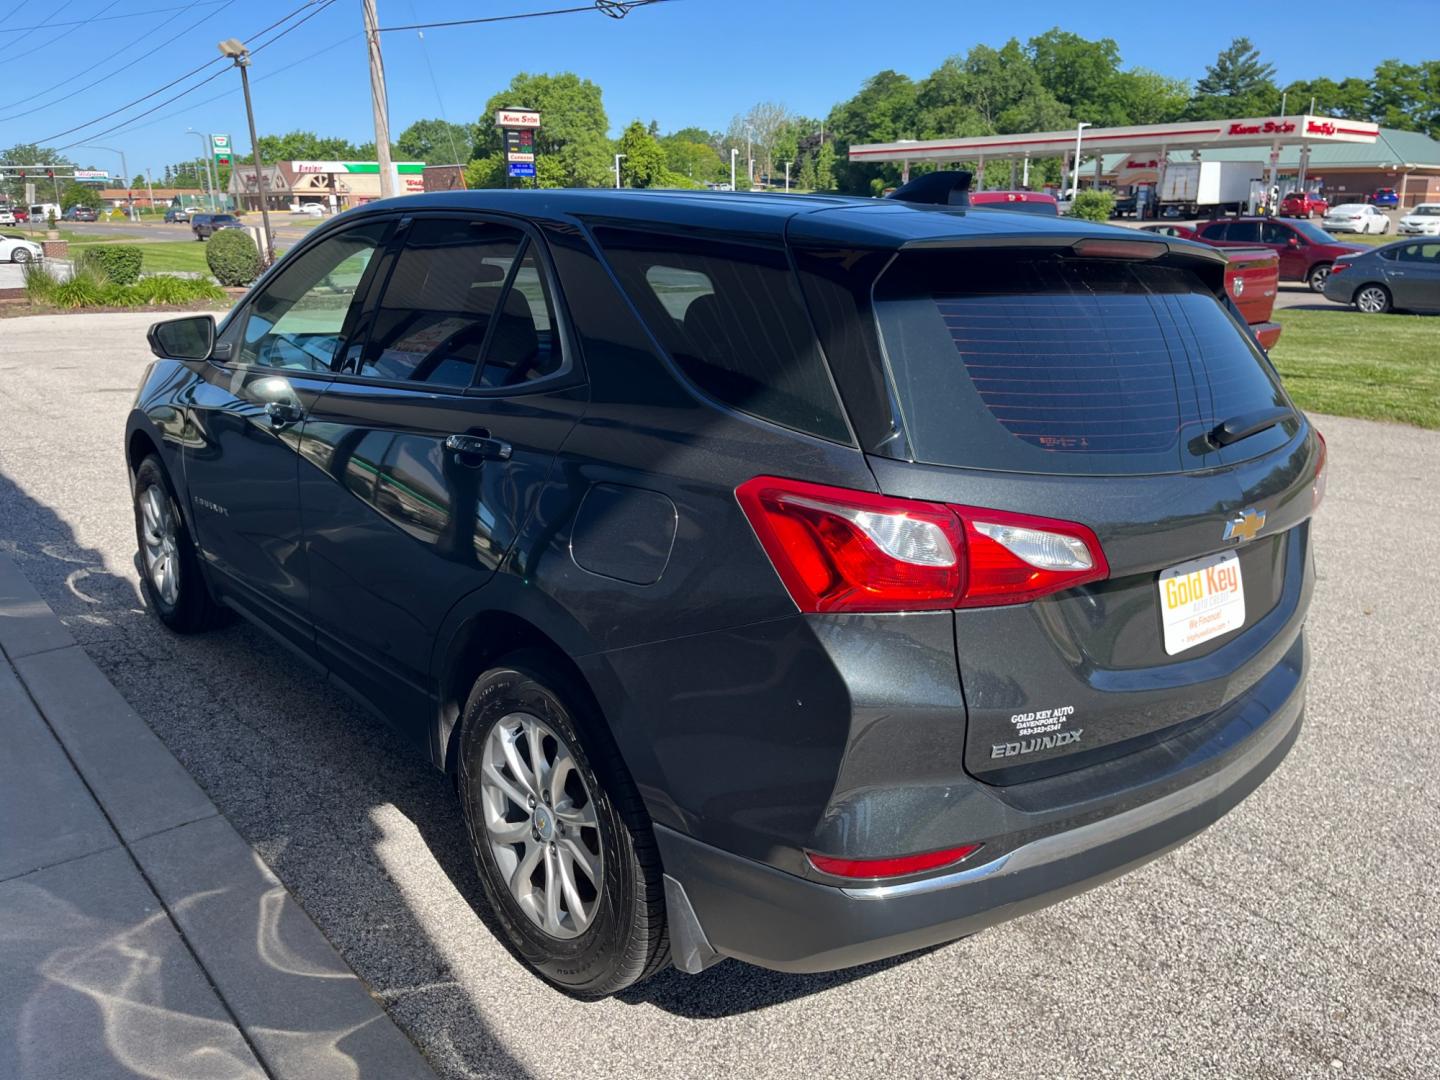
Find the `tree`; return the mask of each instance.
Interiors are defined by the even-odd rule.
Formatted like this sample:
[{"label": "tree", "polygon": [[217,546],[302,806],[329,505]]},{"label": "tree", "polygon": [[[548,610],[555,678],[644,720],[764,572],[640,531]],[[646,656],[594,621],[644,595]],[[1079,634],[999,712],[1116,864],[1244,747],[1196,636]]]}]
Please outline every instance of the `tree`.
[{"label": "tree", "polygon": [[1284,92],[1288,99],[1287,111],[1294,113],[1308,112],[1354,119],[1369,119],[1370,113],[1371,83],[1367,80],[1351,77],[1338,83],[1326,76],[1310,80],[1298,80],[1286,85]]},{"label": "tree", "polygon": [[1273,81],[1274,66],[1261,61],[1259,52],[1246,37],[1238,37],[1218,55],[1215,63],[1207,67],[1206,75],[1197,82],[1188,112],[1194,119],[1218,119],[1227,117],[1268,115],[1278,110],[1279,92]]},{"label": "tree", "polygon": [[759,102],[743,114],[737,114],[732,120],[726,140],[745,154],[753,155],[753,161],[758,164],[757,175],[749,177],[752,182],[760,176],[771,176],[774,171],[774,144],[776,136],[792,118],[785,106],[774,102]]},{"label": "tree", "polygon": [[814,190],[821,191],[833,191],[836,187],[835,173],[836,163],[836,152],[833,143],[826,142],[821,144],[815,156],[815,177]]},{"label": "tree", "polygon": [[[1143,68],[1135,68],[1117,74],[1107,82],[1094,106],[1096,118],[1090,122],[1103,126],[1113,126],[1167,123],[1183,118],[1189,99],[1189,86],[1184,80],[1173,79]],[[1077,118],[1086,118],[1083,113],[1075,112]]]},{"label": "tree", "polygon": [[[374,160],[373,144],[368,156],[362,155],[361,148],[342,138],[320,136],[313,132],[296,130],[282,135],[260,135],[259,142],[262,158],[267,165],[284,160]],[[237,155],[242,162],[250,162],[253,158],[253,150],[247,149]]]},{"label": "tree", "polygon": [[1098,123],[1109,123],[1111,118],[1102,116],[1108,85],[1119,73],[1120,52],[1116,42],[1108,38],[1092,41],[1058,27],[1030,39],[1025,50],[1033,65],[1041,85],[1075,117]]},{"label": "tree", "polygon": [[[854,97],[833,107],[826,123],[826,131],[834,138],[834,146],[823,147],[817,154],[817,190],[839,190],[860,194],[871,194],[873,184],[894,183],[899,171],[892,165],[855,163],[847,160],[849,146],[856,144],[891,141],[916,137],[916,85],[908,76],[886,69],[869,78]],[[820,157],[829,148],[829,168]]]},{"label": "tree", "polygon": [[610,176],[612,163],[607,119],[599,86],[572,73],[565,72],[553,75],[521,73],[512,79],[507,89],[490,97],[478,123],[481,133],[476,157],[502,152],[499,131],[490,126],[490,119],[500,108],[523,108],[539,111],[542,125],[535,133],[537,184],[542,187],[598,187],[613,181]]},{"label": "tree", "polygon": [[624,156],[621,162],[621,183],[625,186],[645,188],[664,186],[668,174],[665,152],[658,140],[641,121],[635,120],[624,130],[618,144],[618,152]]},{"label": "tree", "polygon": [[[713,146],[709,145],[707,134],[694,127],[664,137],[660,142],[665,154],[667,168],[673,173],[701,183],[718,181],[728,168],[728,163],[723,161]],[[699,140],[682,137],[698,134],[703,137]]]},{"label": "tree", "polygon": [[477,137],[476,127],[452,123],[442,119],[421,119],[410,124],[398,137],[396,145],[402,159],[434,164],[467,162],[473,156]]},{"label": "tree", "polygon": [[[68,168],[74,165],[70,158],[50,148],[31,143],[20,143],[0,152],[0,165],[32,166],[37,165],[54,165]],[[10,170],[0,171],[0,198],[18,204],[24,201],[25,186],[27,182],[36,183],[37,196],[47,202],[53,195],[53,185],[45,176],[42,168],[21,179],[17,172]]]},{"label": "tree", "polygon": [[99,210],[102,204],[102,200],[96,186],[92,184],[82,184],[71,180],[61,182],[60,205],[65,209],[78,205]]},{"label": "tree", "polygon": [[1432,60],[1414,64],[1404,64],[1397,60],[1387,60],[1376,66],[1369,104],[1370,118],[1381,125],[1423,132],[1440,139],[1440,61]]}]

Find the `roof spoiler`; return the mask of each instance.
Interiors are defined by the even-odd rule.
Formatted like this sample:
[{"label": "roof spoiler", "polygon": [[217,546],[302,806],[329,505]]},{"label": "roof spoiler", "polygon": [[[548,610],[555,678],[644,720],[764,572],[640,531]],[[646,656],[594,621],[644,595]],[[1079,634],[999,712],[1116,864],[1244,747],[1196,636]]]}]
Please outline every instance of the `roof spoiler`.
[{"label": "roof spoiler", "polygon": [[962,170],[934,171],[920,176],[896,189],[888,198],[911,203],[957,207],[967,207],[971,205],[969,190],[973,175],[970,171]]}]

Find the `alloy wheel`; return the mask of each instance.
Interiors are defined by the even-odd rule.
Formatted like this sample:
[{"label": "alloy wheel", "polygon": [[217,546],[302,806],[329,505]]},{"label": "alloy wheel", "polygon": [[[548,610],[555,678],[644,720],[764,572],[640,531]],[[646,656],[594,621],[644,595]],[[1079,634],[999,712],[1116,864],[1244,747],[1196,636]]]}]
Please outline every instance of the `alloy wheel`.
[{"label": "alloy wheel", "polygon": [[604,889],[604,864],[596,805],[570,747],[549,725],[534,715],[517,711],[500,718],[486,736],[480,780],[484,827],[495,865],[516,903],[536,927],[552,937],[564,939],[579,937],[594,921]]},{"label": "alloy wheel", "polygon": [[1322,292],[1328,280],[1330,272],[1330,268],[1326,266],[1315,267],[1310,276],[1310,286],[1314,292]]},{"label": "alloy wheel", "polygon": [[1367,286],[1359,291],[1356,296],[1356,305],[1359,311],[1366,313],[1383,313],[1388,307],[1388,298],[1384,290],[1376,286]]},{"label": "alloy wheel", "polygon": [[164,603],[173,607],[179,599],[179,552],[177,526],[169,501],[157,486],[151,485],[140,494],[143,554],[147,574],[151,583]]}]

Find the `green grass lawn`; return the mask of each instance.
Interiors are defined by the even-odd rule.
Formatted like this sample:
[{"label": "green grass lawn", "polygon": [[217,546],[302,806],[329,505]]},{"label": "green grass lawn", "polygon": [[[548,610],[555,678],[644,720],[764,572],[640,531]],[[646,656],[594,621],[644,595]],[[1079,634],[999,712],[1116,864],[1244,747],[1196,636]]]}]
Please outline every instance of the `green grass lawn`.
[{"label": "green grass lawn", "polygon": [[[205,245],[194,241],[158,241],[137,243],[142,252],[142,272],[150,273],[191,272],[209,274],[205,253]],[[70,245],[71,258],[77,258],[85,249],[98,243],[110,243],[114,241],[72,241]]]},{"label": "green grass lawn", "polygon": [[1271,358],[1297,404],[1304,409],[1347,416],[1407,423],[1429,428],[1440,428],[1440,317],[1395,314],[1368,315],[1336,306],[1334,310],[1279,309],[1273,317],[1285,327]]}]

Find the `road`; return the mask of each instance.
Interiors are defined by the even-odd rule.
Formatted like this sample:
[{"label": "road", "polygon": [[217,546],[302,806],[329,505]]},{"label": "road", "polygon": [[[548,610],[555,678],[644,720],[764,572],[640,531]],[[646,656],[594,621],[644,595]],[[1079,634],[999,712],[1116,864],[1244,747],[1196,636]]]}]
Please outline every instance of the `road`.
[{"label": "road", "polygon": [[1440,432],[1323,417],[1332,462],[1328,496],[1315,529],[1319,578],[1310,630],[1314,662],[1306,727],[1287,763],[1234,813],[1188,845],[1123,879],[965,941],[902,960],[822,977],[781,976],[728,961],[695,978],[670,972],[616,1000],[583,1006],[550,990],[519,967],[469,905],[480,898],[453,796],[439,775],[407,756],[387,730],[243,624],[196,639],[171,636],[140,608],[121,439],[122,423],[144,364],[146,315],[24,317],[0,322],[0,540],[91,655],[275,871],[444,1077],[858,1077],[871,1075],[997,1077],[1295,1077],[1434,1078],[1440,1058],[1440,668],[1439,548],[1430,533]]}]

